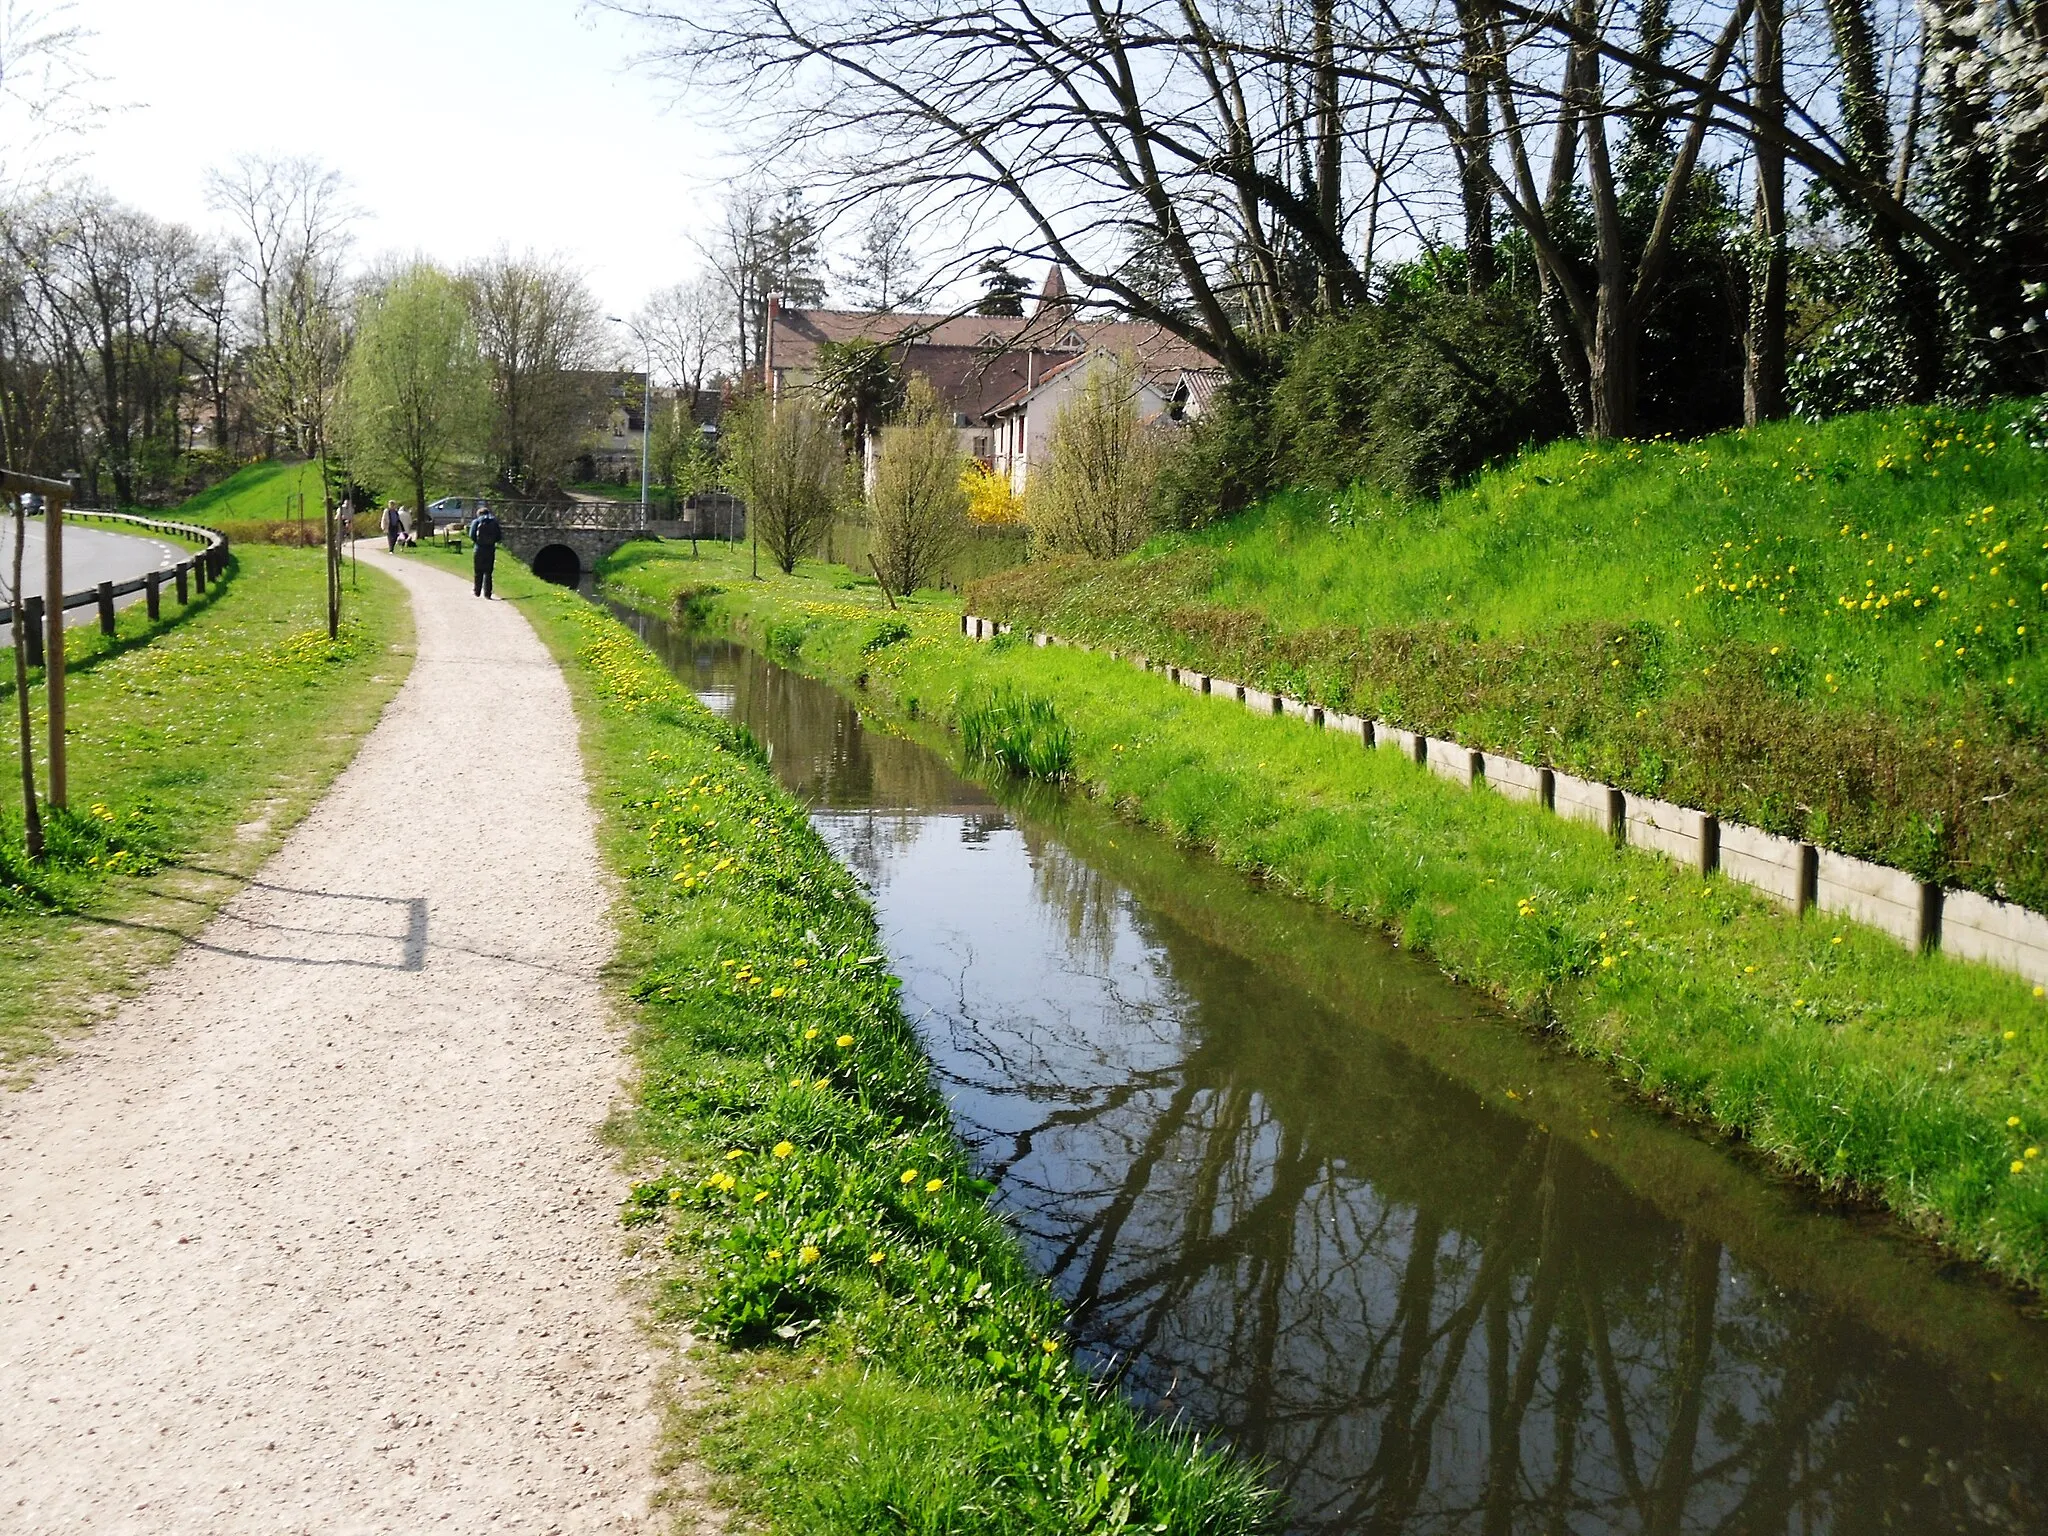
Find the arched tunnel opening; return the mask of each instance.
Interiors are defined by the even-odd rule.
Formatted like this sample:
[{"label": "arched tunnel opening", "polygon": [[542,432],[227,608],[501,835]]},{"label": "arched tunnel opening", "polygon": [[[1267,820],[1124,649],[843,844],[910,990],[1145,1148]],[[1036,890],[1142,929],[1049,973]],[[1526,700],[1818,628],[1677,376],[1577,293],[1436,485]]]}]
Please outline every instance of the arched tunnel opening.
[{"label": "arched tunnel opening", "polygon": [[530,567],[534,574],[547,582],[572,587],[578,584],[582,575],[582,566],[578,554],[567,545],[557,543],[544,546],[531,558]]}]

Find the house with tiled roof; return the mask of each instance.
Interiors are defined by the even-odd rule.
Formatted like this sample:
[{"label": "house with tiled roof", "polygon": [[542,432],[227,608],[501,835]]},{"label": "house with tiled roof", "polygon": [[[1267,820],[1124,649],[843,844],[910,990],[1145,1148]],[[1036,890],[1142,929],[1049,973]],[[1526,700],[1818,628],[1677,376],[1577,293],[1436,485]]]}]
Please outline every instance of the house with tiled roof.
[{"label": "house with tiled roof", "polygon": [[953,416],[962,451],[1009,478],[1020,493],[1033,463],[1042,461],[1052,421],[1085,374],[1089,359],[1118,354],[1132,359],[1145,383],[1140,412],[1148,417],[1173,413],[1175,396],[1189,396],[1183,382],[1191,376],[1218,376],[1216,362],[1209,355],[1150,322],[1081,319],[1059,269],[1054,265],[1030,313],[1020,316],[885,313],[785,307],[771,298],[764,358],[764,384],[771,397],[806,387],[817,379],[820,347],[827,343],[881,341],[901,372],[923,374]]}]

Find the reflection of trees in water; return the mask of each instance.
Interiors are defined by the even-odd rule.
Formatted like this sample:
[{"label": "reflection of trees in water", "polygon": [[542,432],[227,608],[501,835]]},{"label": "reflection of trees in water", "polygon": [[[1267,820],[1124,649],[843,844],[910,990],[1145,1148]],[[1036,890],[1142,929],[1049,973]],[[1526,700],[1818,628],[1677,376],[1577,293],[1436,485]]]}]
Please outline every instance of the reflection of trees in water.
[{"label": "reflection of trees in water", "polygon": [[[1709,1238],[1674,1225],[1634,1201],[1564,1139],[1473,1110],[1469,1095],[1349,1033],[1349,1068],[1325,1054],[1330,1022],[1306,1002],[1181,947],[1138,996],[1129,972],[1091,972],[1104,946],[1090,914],[1084,953],[1027,1019],[981,1009],[967,979],[935,1048],[976,1144],[1043,1267],[1075,1305],[1077,1337],[1146,1400],[1224,1430],[1282,1467],[1301,1529],[1317,1532],[1523,1532],[1762,1533],[2043,1529],[2038,1454],[2023,1433],[1992,1422],[1933,1369],[1757,1280]],[[1115,891],[1064,869],[1036,882],[1061,913],[1113,911]]]},{"label": "reflection of trees in water", "polygon": [[[1979,1388],[1813,1308],[1632,1199],[1568,1140],[1478,1108],[1469,1094],[1255,968],[1152,917],[1113,880],[1025,823],[1029,897],[977,927],[952,923],[941,884],[898,909],[919,948],[904,969],[964,1135],[994,1175],[1034,1257],[1076,1305],[1076,1336],[1144,1398],[1274,1460],[1305,1532],[1774,1536],[1794,1532],[2047,1531],[2037,1423],[2001,1421]],[[774,747],[783,782],[823,804],[877,810],[826,818],[839,850],[877,889],[923,837],[987,844],[1008,819],[920,747],[863,731],[843,699],[722,645],[670,661],[686,677],[734,688],[736,716]]]},{"label": "reflection of trees in water", "polygon": [[1107,968],[1113,961],[1127,905],[1127,895],[1119,884],[1026,821],[1018,826],[1030,856],[1034,891],[1041,910],[1063,920],[1070,953],[1084,958],[1095,969]]}]

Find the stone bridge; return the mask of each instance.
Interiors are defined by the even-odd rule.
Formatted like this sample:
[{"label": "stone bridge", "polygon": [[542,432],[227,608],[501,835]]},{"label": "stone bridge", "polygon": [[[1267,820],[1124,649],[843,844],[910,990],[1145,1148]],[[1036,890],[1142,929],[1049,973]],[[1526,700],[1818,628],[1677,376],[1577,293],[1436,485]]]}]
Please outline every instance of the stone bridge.
[{"label": "stone bridge", "polygon": [[639,502],[584,500],[569,504],[504,502],[493,504],[505,533],[505,547],[544,580],[574,587],[602,561],[631,540],[650,538],[702,538],[735,540],[744,536],[745,512],[736,497],[715,493],[689,499],[679,520],[644,519]]},{"label": "stone bridge", "polygon": [[631,540],[649,536],[638,502],[580,502],[567,505],[535,503],[499,503],[494,506],[505,534],[504,546],[544,580],[574,587],[604,559]]}]

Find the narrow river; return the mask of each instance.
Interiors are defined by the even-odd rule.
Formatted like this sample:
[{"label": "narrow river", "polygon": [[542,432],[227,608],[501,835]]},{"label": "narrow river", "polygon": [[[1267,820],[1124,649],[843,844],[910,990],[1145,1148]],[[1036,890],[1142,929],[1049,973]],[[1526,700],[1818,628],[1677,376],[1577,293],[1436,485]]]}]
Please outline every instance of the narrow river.
[{"label": "narrow river", "polygon": [[743,648],[622,613],[702,699],[749,726],[835,850],[864,879],[957,1124],[1037,1265],[1074,1309],[1076,1347],[1138,1400],[1268,1461],[1303,1534],[1683,1533],[2048,1532],[2048,1330],[1987,1284],[1864,1213],[1831,1210],[1613,1092],[1600,1072],[1550,1050],[1477,997],[1386,942],[1065,797],[991,795],[922,745],[864,726],[850,701]]}]

